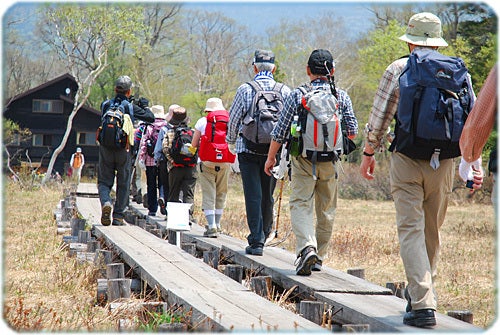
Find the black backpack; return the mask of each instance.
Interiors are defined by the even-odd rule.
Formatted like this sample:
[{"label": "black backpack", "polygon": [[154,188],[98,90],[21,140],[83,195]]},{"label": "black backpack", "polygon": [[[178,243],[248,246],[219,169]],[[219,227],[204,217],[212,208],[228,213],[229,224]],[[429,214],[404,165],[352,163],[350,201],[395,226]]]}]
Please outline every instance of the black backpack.
[{"label": "black backpack", "polygon": [[390,151],[396,150],[411,158],[429,160],[433,157],[440,159],[454,158],[460,156],[459,141],[465,121],[473,105],[472,94],[466,80],[468,71],[461,58],[442,55],[437,50],[423,49],[414,51],[409,57],[408,62],[399,79],[400,89],[399,103],[396,118],[395,140],[391,144]]},{"label": "black backpack", "polygon": [[271,132],[276,124],[280,114],[283,109],[283,98],[281,92],[283,85],[282,83],[276,83],[272,90],[264,90],[255,80],[247,83],[251,86],[255,93],[250,109],[244,117],[242,124],[242,137],[246,147],[252,151],[263,154],[267,154],[271,141]]},{"label": "black backpack", "polygon": [[194,154],[187,150],[187,144],[191,144],[193,138],[194,130],[190,127],[186,125],[180,125],[174,128],[174,135],[171,147],[170,148],[169,153],[174,162],[174,166],[181,167],[191,167],[196,166],[198,157],[197,151]]},{"label": "black backpack", "polygon": [[133,111],[131,104],[127,101],[122,101],[120,102],[112,100],[109,107],[102,116],[101,120],[101,124],[98,130],[97,139],[99,144],[109,148],[125,148],[128,143],[128,137],[123,129],[124,119],[124,115],[126,112],[126,108],[129,108],[128,114],[132,117]]}]

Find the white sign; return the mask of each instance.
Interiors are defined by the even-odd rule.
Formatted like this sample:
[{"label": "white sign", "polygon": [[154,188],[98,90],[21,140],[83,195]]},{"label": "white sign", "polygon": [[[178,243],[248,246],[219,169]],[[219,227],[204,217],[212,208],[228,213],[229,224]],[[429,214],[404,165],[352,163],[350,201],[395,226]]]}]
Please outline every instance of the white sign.
[{"label": "white sign", "polygon": [[168,216],[167,225],[167,229],[178,231],[190,231],[189,220],[189,210],[193,204],[183,203],[171,202],[167,202],[167,210]]}]

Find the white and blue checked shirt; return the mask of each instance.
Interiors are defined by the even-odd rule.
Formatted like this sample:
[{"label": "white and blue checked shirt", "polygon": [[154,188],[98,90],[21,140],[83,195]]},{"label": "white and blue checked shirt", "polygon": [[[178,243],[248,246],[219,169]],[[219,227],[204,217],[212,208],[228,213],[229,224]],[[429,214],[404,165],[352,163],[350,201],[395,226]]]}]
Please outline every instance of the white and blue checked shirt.
[{"label": "white and blue checked shirt", "polygon": [[[228,125],[228,130],[226,140],[229,145],[236,144],[235,149],[236,153],[246,152],[247,153],[258,154],[248,149],[247,149],[240,135],[241,128],[243,119],[250,109],[255,93],[250,85],[245,83],[238,88],[234,99],[229,111],[230,117]],[[264,90],[272,90],[276,82],[273,77],[272,73],[268,71],[262,71],[255,75],[253,80],[257,81]],[[284,101],[290,92],[290,88],[285,85],[282,86],[281,93]],[[259,154],[263,156],[268,154]]]},{"label": "white and blue checked shirt", "polygon": [[[273,140],[282,144],[288,140],[290,131],[291,122],[297,106],[301,104],[303,94],[301,90],[297,88],[292,91],[287,97],[284,102],[284,108],[275,127],[271,133]],[[357,135],[358,131],[358,123],[352,107],[352,103],[348,94],[343,90],[337,88],[339,107],[347,126],[347,135],[350,136]],[[311,84],[315,89],[319,88],[330,91],[330,86],[328,81],[318,78],[311,82]]]}]

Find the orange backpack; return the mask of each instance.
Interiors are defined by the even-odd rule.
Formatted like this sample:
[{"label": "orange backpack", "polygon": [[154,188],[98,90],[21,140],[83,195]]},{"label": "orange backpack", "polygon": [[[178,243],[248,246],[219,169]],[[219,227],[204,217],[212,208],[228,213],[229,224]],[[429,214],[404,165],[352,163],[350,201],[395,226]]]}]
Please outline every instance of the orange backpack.
[{"label": "orange backpack", "polygon": [[73,161],[73,163],[72,167],[75,168],[80,168],[82,164],[82,158],[80,153],[75,153]]}]

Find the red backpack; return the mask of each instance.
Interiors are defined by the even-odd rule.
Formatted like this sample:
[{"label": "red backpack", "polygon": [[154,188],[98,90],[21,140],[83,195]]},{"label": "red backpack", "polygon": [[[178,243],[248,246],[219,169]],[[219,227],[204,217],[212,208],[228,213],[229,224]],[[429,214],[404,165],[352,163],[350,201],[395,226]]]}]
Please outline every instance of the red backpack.
[{"label": "red backpack", "polygon": [[218,111],[211,111],[206,115],[207,122],[205,130],[205,134],[201,136],[200,146],[198,151],[199,157],[202,161],[218,162],[223,163],[223,162],[234,163],[236,156],[229,151],[227,142],[226,141],[227,127],[229,119],[229,113],[225,110],[220,110]]}]

